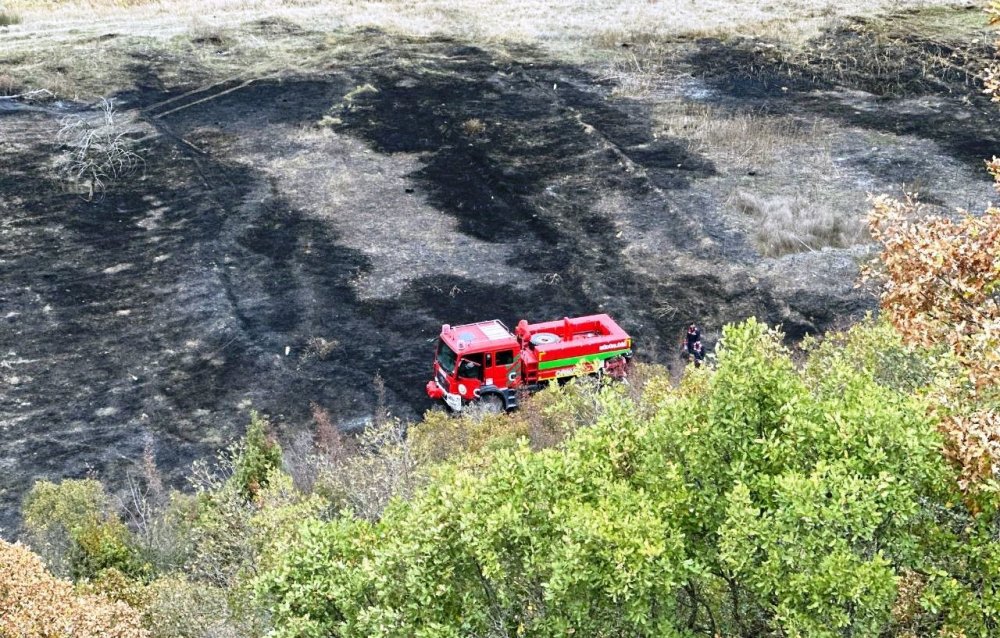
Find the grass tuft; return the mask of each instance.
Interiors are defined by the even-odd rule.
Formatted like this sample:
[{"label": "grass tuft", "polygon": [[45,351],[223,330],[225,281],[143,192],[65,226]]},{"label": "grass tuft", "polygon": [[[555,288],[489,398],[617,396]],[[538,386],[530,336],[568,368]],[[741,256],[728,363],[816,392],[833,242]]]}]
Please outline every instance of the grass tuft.
[{"label": "grass tuft", "polygon": [[472,118],[463,122],[461,126],[464,133],[470,137],[476,137],[482,135],[486,129],[485,123],[480,118]]},{"label": "grass tuft", "polygon": [[19,14],[8,11],[0,11],[0,27],[4,27],[19,24],[23,21]]},{"label": "grass tuft", "polygon": [[844,248],[859,243],[862,237],[861,219],[838,211],[806,195],[766,198],[743,191],[736,191],[730,199],[731,207],[754,221],[753,239],[760,253],[768,258],[806,251],[814,251],[826,247]]},{"label": "grass tuft", "polygon": [[132,148],[133,142],[128,135],[128,127],[121,122],[111,100],[103,99],[99,118],[87,118],[77,115],[70,115],[63,118],[59,138],[65,144],[64,171],[69,179],[87,188],[87,201],[93,201],[96,196],[102,196],[106,188],[112,183],[130,176],[143,164],[143,160]]},{"label": "grass tuft", "polygon": [[734,112],[699,103],[686,103],[679,110],[665,106],[657,118],[664,124],[659,133],[685,140],[689,152],[708,156],[722,166],[742,171],[769,164],[791,144],[815,143],[829,134],[824,129],[825,123],[820,120],[804,121],[783,117],[774,117],[751,111]]}]

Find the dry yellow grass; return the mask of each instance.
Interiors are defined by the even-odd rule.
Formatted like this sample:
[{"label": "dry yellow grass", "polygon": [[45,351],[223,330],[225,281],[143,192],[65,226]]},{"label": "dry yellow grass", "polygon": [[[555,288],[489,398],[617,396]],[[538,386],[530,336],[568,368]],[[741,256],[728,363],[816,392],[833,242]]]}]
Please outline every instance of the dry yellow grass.
[{"label": "dry yellow grass", "polygon": [[828,125],[823,120],[800,121],[787,117],[769,116],[753,112],[730,112],[710,105],[698,103],[663,103],[655,107],[655,119],[659,124],[657,134],[685,140],[689,151],[709,157],[724,169],[746,170],[768,164],[780,153],[787,151],[790,145],[812,144],[821,151],[821,141],[829,135]]},{"label": "dry yellow grass", "polygon": [[225,23],[268,15],[288,18],[319,28],[348,27],[373,27],[414,35],[450,35],[486,40],[510,40],[543,43],[557,50],[584,41],[597,47],[689,34],[743,33],[788,38],[812,32],[834,16],[877,13],[908,8],[952,4],[943,0],[697,0],[648,0],[644,2],[612,3],[595,0],[564,0],[557,2],[498,0],[489,3],[476,0],[284,0],[270,2],[262,0],[9,0],[7,9],[23,17],[23,28],[59,33],[89,21],[95,28],[119,30],[131,34],[153,34],[182,29],[189,16],[197,15],[212,23]]},{"label": "dry yellow grass", "polygon": [[814,251],[826,247],[844,248],[860,243],[863,239],[863,234],[860,216],[832,206],[820,196],[808,193],[795,195],[767,198],[745,191],[736,191],[731,198],[730,204],[738,212],[752,220],[752,239],[762,255],[772,257],[809,250]]}]

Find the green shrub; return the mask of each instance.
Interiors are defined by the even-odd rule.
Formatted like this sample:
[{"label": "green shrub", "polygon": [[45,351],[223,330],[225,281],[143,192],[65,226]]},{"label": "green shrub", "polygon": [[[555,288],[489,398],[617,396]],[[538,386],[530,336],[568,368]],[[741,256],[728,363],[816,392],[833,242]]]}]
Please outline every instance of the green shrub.
[{"label": "green shrub", "polygon": [[54,572],[77,579],[93,578],[106,569],[114,568],[132,577],[140,576],[145,570],[131,534],[112,507],[110,499],[100,482],[92,479],[66,480],[58,484],[46,481],[37,482],[28,493],[23,510],[28,538],[33,547],[48,563]]},{"label": "green shrub", "polygon": [[113,569],[129,577],[138,578],[149,571],[140,558],[131,533],[122,522],[115,517],[110,517],[104,520],[93,519],[85,522],[73,529],[71,534],[72,542],[68,555],[71,577],[77,580],[91,579],[100,575],[106,570]]},{"label": "green shrub", "polygon": [[188,638],[233,637],[247,635],[240,632],[240,624],[230,611],[226,590],[209,584],[190,581],[182,573],[162,577],[152,582],[148,588],[148,601],[144,607],[143,624],[149,629],[151,638]]},{"label": "green shrub", "polygon": [[[407,501],[395,499],[375,522],[350,518],[306,521],[297,536],[285,539],[258,584],[270,602],[277,636],[464,636],[469,635],[580,636],[795,636],[820,638],[934,635],[996,636],[1000,614],[1000,544],[991,533],[996,509],[985,513],[963,504],[936,425],[919,390],[935,380],[933,354],[897,348],[883,324],[864,324],[843,340],[830,339],[816,349],[803,372],[795,367],[778,334],[753,321],[724,330],[716,368],[691,369],[676,390],[651,373],[638,396],[631,388],[580,385],[552,391],[550,406],[579,420],[561,446],[534,452],[525,444],[484,453],[483,462],[441,466],[427,485]],[[860,347],[868,338],[887,347],[873,356]],[[897,358],[906,365],[897,377],[886,373]],[[452,427],[435,421],[430,441]]]},{"label": "green shrub", "polygon": [[236,451],[233,462],[233,472],[231,480],[241,495],[247,500],[253,500],[266,485],[270,474],[281,467],[282,453],[280,445],[269,436],[268,431],[269,424],[265,418],[257,412],[253,412],[246,434]]},{"label": "green shrub", "polygon": [[445,412],[429,411],[422,421],[408,432],[409,442],[419,463],[428,465],[456,459],[466,454],[477,454],[487,450],[518,447],[518,439],[527,439],[529,432],[528,425],[520,414],[482,414],[479,419],[463,416],[456,417]]}]

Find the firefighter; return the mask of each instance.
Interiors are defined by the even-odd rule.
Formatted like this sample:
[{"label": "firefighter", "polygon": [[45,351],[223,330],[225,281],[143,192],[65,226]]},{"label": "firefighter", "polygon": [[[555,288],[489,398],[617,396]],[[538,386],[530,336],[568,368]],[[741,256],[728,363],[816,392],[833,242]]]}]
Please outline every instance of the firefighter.
[{"label": "firefighter", "polygon": [[694,361],[696,367],[700,367],[705,358],[705,353],[704,349],[700,340],[694,342],[693,347],[692,345],[691,355]]},{"label": "firefighter", "polygon": [[691,323],[688,327],[684,339],[684,344],[682,347],[682,353],[685,359],[688,359],[693,356],[695,343],[699,343],[701,335],[700,330],[695,323]]}]

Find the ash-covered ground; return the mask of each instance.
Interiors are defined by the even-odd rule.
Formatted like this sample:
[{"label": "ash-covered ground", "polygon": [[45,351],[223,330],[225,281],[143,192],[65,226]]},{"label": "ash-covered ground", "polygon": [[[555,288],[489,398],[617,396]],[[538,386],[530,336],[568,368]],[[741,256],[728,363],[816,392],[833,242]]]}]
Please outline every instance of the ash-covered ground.
[{"label": "ash-covered ground", "polygon": [[[755,315],[796,337],[852,322],[874,307],[872,298],[854,286],[858,263],[870,253],[864,245],[806,249],[783,257],[765,258],[731,204],[733,192],[816,193],[817,205],[848,207],[860,218],[867,192],[895,191],[918,182],[938,208],[979,207],[992,193],[980,166],[983,154],[998,147],[989,105],[957,92],[962,77],[944,87],[915,82],[883,96],[854,77],[823,77],[821,64],[794,74],[745,42],[680,41],[653,94],[638,98],[615,96],[615,82],[593,69],[558,61],[528,47],[489,47],[445,39],[412,39],[370,31],[332,36],[295,31],[281,37],[314,37],[325,44],[309,66],[254,77],[177,79],[178,59],[149,47],[124,47],[130,86],[112,97],[142,165],[89,202],[59,171],[68,141],[58,135],[68,116],[98,117],[94,103],[0,100],[0,528],[16,529],[18,503],[34,480],[96,475],[117,486],[148,448],[176,486],[193,460],[207,456],[240,434],[252,408],[271,415],[285,439],[310,430],[310,404],[322,405],[345,428],[361,427],[375,406],[374,376],[384,378],[389,411],[414,420],[429,406],[423,390],[439,325],[495,318],[540,320],[607,311],[635,336],[640,359],[675,365],[682,326],[693,319],[704,326],[711,346],[724,323]],[[815,139],[800,138],[751,168],[692,141],[669,126],[674,113],[696,102],[726,113],[749,109],[760,118],[823,123]],[[831,168],[823,179],[805,170],[818,144]],[[257,26],[275,38],[274,24]]]}]

